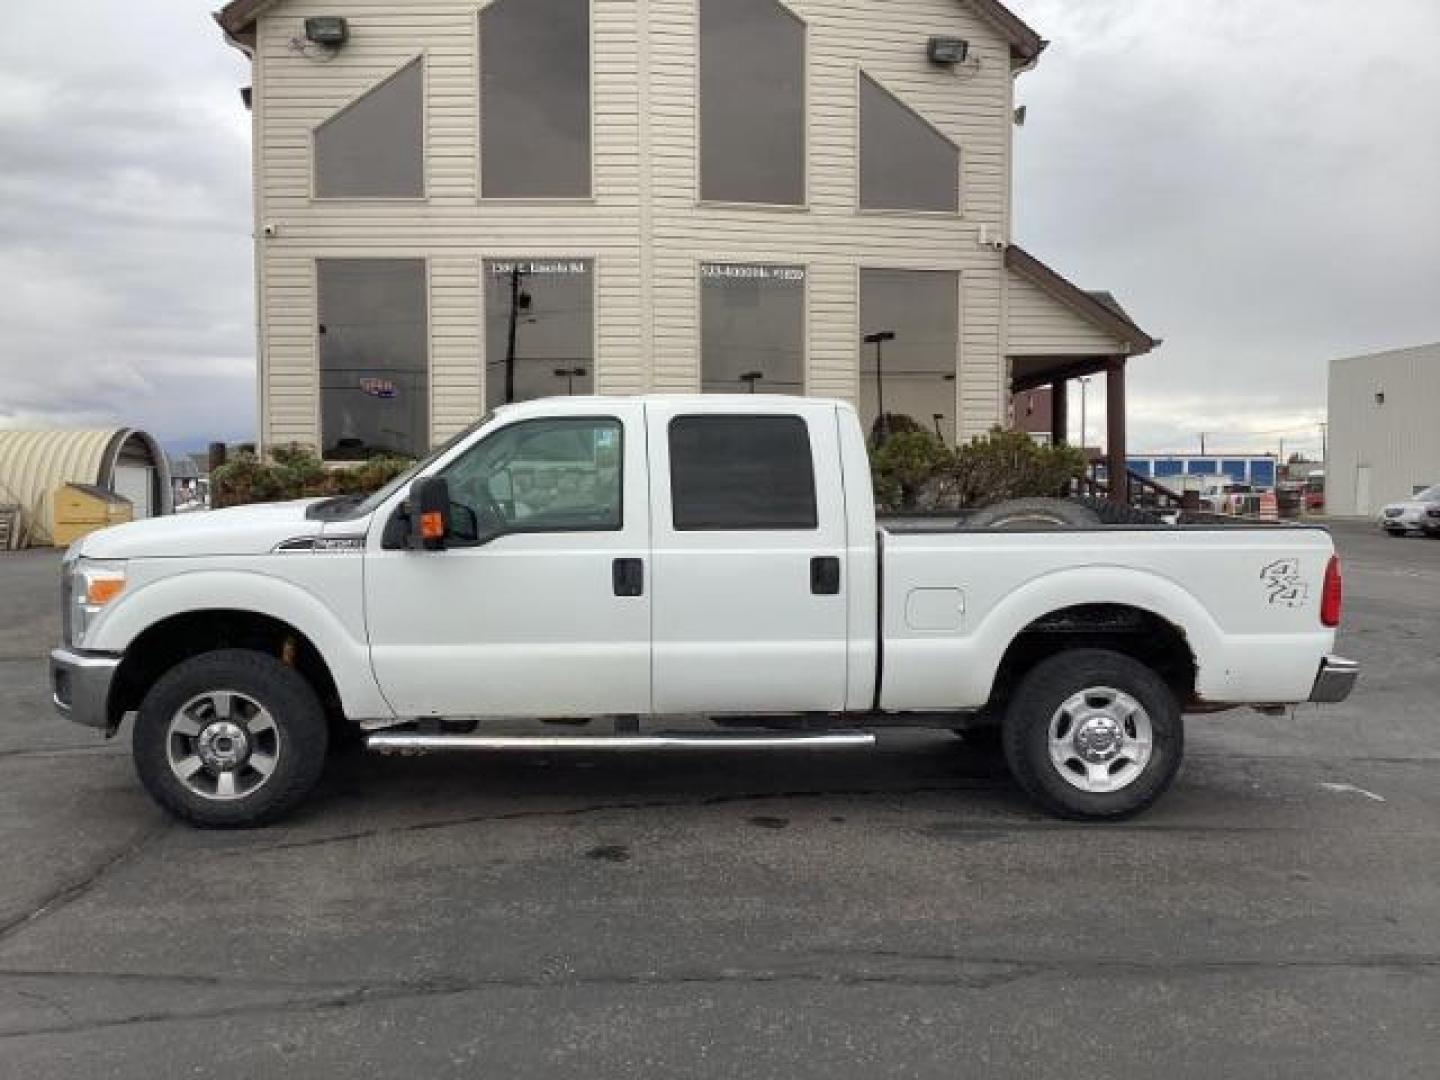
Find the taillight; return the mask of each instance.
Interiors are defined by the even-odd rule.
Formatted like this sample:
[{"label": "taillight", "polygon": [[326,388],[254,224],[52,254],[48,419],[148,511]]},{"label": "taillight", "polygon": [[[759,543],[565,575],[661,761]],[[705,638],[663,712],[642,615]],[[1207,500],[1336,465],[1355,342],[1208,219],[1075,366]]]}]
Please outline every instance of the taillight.
[{"label": "taillight", "polygon": [[1330,560],[1325,574],[1320,612],[1322,624],[1330,628],[1339,627],[1341,620],[1343,592],[1340,557],[1334,554]]}]

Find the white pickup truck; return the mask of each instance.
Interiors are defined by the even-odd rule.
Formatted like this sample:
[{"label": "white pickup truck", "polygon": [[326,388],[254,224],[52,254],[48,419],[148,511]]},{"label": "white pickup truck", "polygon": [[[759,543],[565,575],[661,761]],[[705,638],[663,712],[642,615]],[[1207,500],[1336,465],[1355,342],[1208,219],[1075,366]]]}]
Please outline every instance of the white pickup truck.
[{"label": "white pickup truck", "polygon": [[1072,818],[1113,819],[1145,808],[1169,786],[1182,760],[1184,713],[1345,699],[1357,676],[1356,664],[1331,656],[1340,605],[1339,566],[1326,531],[1299,527],[1104,525],[1073,503],[1081,525],[1056,529],[1045,512],[1008,515],[1009,529],[960,523],[878,527],[863,431],[853,408],[833,401],[763,396],[550,399],[501,408],[373,496],[254,506],[121,525],[86,537],[63,562],[64,641],[50,663],[55,704],[72,719],[112,734],[133,711],[133,753],[140,779],[163,807],[199,826],[243,826],[273,819],[297,805],[316,784],[336,733],[357,733],[371,749],[397,751],[815,749],[872,745],[880,728],[998,726],[1014,777],[1047,810]]}]

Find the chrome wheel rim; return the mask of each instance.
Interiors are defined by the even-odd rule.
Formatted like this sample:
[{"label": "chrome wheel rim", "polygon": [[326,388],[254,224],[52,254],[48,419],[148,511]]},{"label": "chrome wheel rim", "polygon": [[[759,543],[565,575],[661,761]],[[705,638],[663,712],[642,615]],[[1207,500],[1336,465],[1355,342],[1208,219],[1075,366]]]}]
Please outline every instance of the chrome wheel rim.
[{"label": "chrome wheel rim", "polygon": [[280,732],[267,708],[244,693],[228,691],[209,691],[190,700],[173,714],[167,733],[167,757],[173,775],[192,793],[209,800],[226,801],[246,798],[263,787],[274,773],[281,750]]},{"label": "chrome wheel rim", "polygon": [[1105,793],[1119,791],[1135,781],[1142,774],[1153,754],[1153,727],[1148,713],[1134,697],[1110,687],[1092,687],[1077,693],[1063,703],[1052,716],[1048,730],[1048,743],[1050,758],[1060,776],[1073,787],[1088,793]]}]

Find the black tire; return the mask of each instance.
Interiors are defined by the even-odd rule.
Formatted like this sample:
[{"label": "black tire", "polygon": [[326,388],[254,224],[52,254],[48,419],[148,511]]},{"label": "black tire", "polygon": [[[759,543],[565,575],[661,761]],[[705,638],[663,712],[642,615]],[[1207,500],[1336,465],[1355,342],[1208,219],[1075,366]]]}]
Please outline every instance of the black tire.
[{"label": "black tire", "polygon": [[1128,505],[1115,503],[1105,499],[1088,498],[1081,500],[1082,504],[1095,513],[1101,523],[1116,525],[1166,525],[1165,519],[1155,513]]},{"label": "black tire", "polygon": [[[1182,763],[1184,743],[1183,717],[1174,693],[1154,671],[1126,655],[1101,649],[1074,649],[1050,656],[1023,677],[1010,701],[1002,730],[1006,760],[1016,781],[1043,808],[1062,819],[1115,820],[1129,817],[1149,807],[1172,783]],[[1100,687],[1126,695],[1142,708],[1149,722],[1152,740],[1148,759],[1133,778],[1116,790],[1082,790],[1080,778],[1068,780],[1050,753],[1051,724],[1065,703],[1082,692]],[[1124,771],[1127,767],[1123,753],[1110,764]]]},{"label": "black tire", "polygon": [[[162,676],[147,693],[138,710],[133,737],[133,757],[140,780],[155,801],[175,817],[204,828],[232,828],[256,826],[276,820],[301,803],[318,782],[326,761],[328,734],[325,713],[313,688],[297,671],[265,653],[236,649],[205,653],[186,660]],[[254,790],[225,799],[199,793],[181,779],[171,764],[171,754],[198,757],[198,751],[185,749],[187,736],[172,733],[172,721],[195,699],[222,692],[240,695],[267,711],[273,736],[273,767],[260,781],[258,769],[245,772],[255,784]],[[196,774],[199,782],[216,775],[208,770]],[[249,730],[249,724],[242,718],[236,721]],[[258,748],[260,735],[250,733]]]},{"label": "black tire", "polygon": [[1093,528],[1100,524],[1100,518],[1088,507],[1070,500],[1053,498],[1027,498],[1006,501],[978,510],[964,521],[965,529],[1029,530],[1039,528]]}]

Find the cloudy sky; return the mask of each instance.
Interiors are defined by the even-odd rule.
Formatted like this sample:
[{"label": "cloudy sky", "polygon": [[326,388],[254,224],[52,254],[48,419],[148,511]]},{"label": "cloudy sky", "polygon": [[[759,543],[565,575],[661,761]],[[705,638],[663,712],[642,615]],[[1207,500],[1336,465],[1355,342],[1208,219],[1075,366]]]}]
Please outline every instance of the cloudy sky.
[{"label": "cloudy sky", "polygon": [[[1020,241],[1085,287],[1112,289],[1165,347],[1132,367],[1132,444],[1153,449],[1190,445],[1206,430],[1214,445],[1314,447],[1323,413],[1325,361],[1335,356],[1440,339],[1440,2],[1412,0],[1014,0],[1014,8],[1054,42],[1038,69],[1019,83],[1030,117],[1020,135],[1016,198]],[[241,57],[223,45],[202,0],[67,0],[60,18],[53,0],[6,0],[6,28],[0,39],[0,424],[132,422],[175,442],[247,436],[254,428],[253,316],[247,123],[236,93],[247,77]]]},{"label": "cloudy sky", "polygon": [[1166,341],[1162,350],[1131,365],[1131,446],[1153,449],[1197,449],[1199,431],[1211,432],[1210,448],[1318,448],[1329,358],[1440,340],[1440,15],[1437,0],[1014,0],[1012,8],[1052,42],[1037,69],[1020,80],[1017,93],[1030,112],[1017,140],[1018,240],[1081,285],[1113,290],[1141,325]]}]

